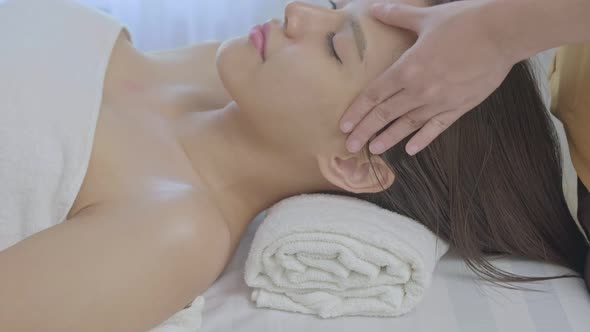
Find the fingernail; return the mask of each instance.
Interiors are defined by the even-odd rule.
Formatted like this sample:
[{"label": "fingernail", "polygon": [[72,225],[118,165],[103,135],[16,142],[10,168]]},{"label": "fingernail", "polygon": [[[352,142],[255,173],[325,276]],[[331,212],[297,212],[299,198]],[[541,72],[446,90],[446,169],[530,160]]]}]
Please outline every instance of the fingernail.
[{"label": "fingernail", "polygon": [[408,146],[406,150],[407,152],[410,156],[414,156],[418,151],[418,147],[413,145],[409,146]]},{"label": "fingernail", "polygon": [[350,142],[348,146],[348,150],[353,153],[354,153],[358,152],[361,148],[361,144],[360,141],[356,140],[354,140]]},{"label": "fingernail", "polygon": [[342,125],[341,129],[344,133],[348,133],[352,130],[354,126],[353,123],[349,122],[347,122]]},{"label": "fingernail", "polygon": [[370,149],[371,153],[376,154],[380,154],[384,152],[385,151],[385,147],[383,143],[379,142],[371,144]]}]

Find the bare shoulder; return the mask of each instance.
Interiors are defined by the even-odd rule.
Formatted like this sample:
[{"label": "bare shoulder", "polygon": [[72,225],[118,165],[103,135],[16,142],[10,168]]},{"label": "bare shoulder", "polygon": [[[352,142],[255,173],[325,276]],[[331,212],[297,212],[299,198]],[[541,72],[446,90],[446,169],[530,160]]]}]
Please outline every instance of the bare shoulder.
[{"label": "bare shoulder", "polygon": [[123,201],[109,202],[83,210],[75,217],[86,219],[90,218],[104,222],[108,220],[116,220],[121,229],[125,228],[132,232],[144,233],[149,232],[158,243],[171,245],[182,244],[191,248],[200,262],[205,264],[209,269],[199,269],[205,274],[214,279],[221,273],[230,257],[231,238],[229,229],[217,210],[212,208],[206,197],[202,197],[193,193],[160,193],[154,197],[130,198]]},{"label": "bare shoulder", "polygon": [[[223,270],[228,250],[227,230],[222,223],[215,222],[215,214],[209,214],[205,202],[190,194],[181,194],[150,199],[145,197],[104,203],[86,208],[67,221],[38,233],[0,252],[0,264],[3,268],[0,286],[0,321],[5,323],[2,330],[27,331],[145,331],[156,326],[177,312],[209,288]],[[60,299],[59,305],[55,305],[55,299]],[[36,312],[32,320],[30,312]]]}]

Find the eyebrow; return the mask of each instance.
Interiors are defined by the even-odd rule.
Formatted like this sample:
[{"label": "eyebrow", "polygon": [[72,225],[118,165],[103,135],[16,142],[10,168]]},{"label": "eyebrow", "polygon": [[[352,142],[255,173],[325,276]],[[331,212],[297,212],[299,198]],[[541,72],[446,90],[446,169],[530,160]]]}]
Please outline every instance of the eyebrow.
[{"label": "eyebrow", "polygon": [[362,28],[358,19],[351,15],[350,18],[350,25],[353,32],[354,37],[358,52],[362,62],[364,59],[366,48],[366,39]]}]

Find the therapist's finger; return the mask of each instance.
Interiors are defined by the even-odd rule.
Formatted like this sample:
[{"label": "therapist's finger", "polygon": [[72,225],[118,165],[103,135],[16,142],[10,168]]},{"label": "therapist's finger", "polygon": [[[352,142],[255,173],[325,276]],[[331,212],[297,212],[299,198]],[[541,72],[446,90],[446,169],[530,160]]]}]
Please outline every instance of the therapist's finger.
[{"label": "therapist's finger", "polygon": [[388,128],[372,141],[369,147],[371,153],[376,154],[381,154],[397,144],[405,138],[420,129],[433,115],[436,110],[437,109],[430,105],[424,105],[405,114],[392,123]]},{"label": "therapist's finger", "polygon": [[345,133],[350,133],[372,109],[397,93],[401,90],[401,82],[398,78],[398,66],[392,66],[367,86],[364,90],[355,100],[342,116],[340,123],[341,130]]},{"label": "therapist's finger", "polygon": [[394,120],[400,116],[420,106],[420,101],[405,90],[403,90],[389,99],[385,102],[378,105],[360,122],[348,138],[346,145],[349,152],[355,153],[361,150],[363,146],[367,143],[372,136],[390,124]]},{"label": "therapist's finger", "polygon": [[418,32],[423,20],[428,12],[428,7],[418,7],[410,5],[406,5],[399,3],[384,3],[380,2],[372,5],[371,12],[377,19],[386,24]]},{"label": "therapist's finger", "polygon": [[441,113],[438,115],[430,119],[409,141],[406,146],[406,152],[410,155],[414,155],[421,151],[431,143],[443,132],[447,129],[462,116],[463,112],[456,110]]}]

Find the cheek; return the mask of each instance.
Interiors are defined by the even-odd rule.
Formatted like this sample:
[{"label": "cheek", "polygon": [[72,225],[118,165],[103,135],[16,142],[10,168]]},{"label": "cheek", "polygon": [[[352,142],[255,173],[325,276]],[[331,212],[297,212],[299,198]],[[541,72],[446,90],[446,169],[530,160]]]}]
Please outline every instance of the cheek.
[{"label": "cheek", "polygon": [[266,98],[269,102],[265,106],[269,112],[273,112],[280,117],[279,122],[292,127],[298,128],[302,131],[311,136],[317,136],[317,128],[321,128],[321,126],[338,105],[338,95],[334,88],[333,82],[325,77],[314,77],[301,71],[293,70],[292,74],[287,76],[282,76],[268,86],[268,93]]},{"label": "cheek", "polygon": [[251,57],[248,47],[240,44],[239,40],[225,42],[218,51],[217,64],[221,80],[231,96],[244,111],[257,118],[259,123],[273,123],[272,130],[280,132],[285,139],[293,132],[301,139],[301,131],[310,136],[322,135],[328,127],[333,126],[337,129],[337,122],[352,96],[351,83],[356,81],[345,75],[343,69],[326,54],[321,54],[320,50],[300,45],[285,48],[269,57],[264,64],[258,59]]},{"label": "cheek", "polygon": [[258,83],[270,97],[275,96],[278,102],[283,102],[281,106],[301,109],[300,112],[307,112],[314,114],[327,106],[340,104],[343,96],[337,92],[343,81],[343,76],[339,69],[337,64],[332,63],[326,54],[320,54],[317,49],[310,52],[307,48],[286,48],[269,60],[266,66],[262,66]]}]

